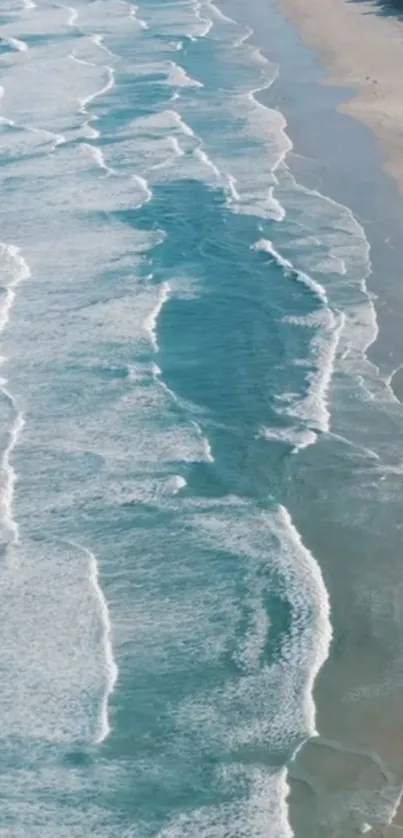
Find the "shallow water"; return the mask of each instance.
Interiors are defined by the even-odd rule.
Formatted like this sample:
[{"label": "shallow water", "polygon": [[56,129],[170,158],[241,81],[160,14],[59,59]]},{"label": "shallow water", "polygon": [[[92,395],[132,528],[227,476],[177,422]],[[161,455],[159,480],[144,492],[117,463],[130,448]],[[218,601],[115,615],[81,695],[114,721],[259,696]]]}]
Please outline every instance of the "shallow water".
[{"label": "shallow water", "polygon": [[[317,189],[298,182],[287,161],[292,145],[281,110],[262,104],[261,93],[274,85],[280,68],[250,43],[250,31],[209,3],[144,1],[139,7],[115,0],[81,0],[74,7],[38,2],[8,3],[2,12],[2,86],[0,140],[3,196],[2,225],[2,458],[0,467],[2,646],[1,742],[4,834],[20,836],[194,836],[289,836],[287,768],[298,746],[331,723],[320,706],[318,721],[312,696],[313,682],[328,654],[331,632],[327,586],[330,592],[336,643],[344,618],[339,617],[340,549],[346,560],[342,582],[356,572],[348,560],[354,550],[373,550],[399,510],[394,491],[401,478],[402,409],[386,377],[366,355],[378,332],[374,300],[367,286],[371,273],[370,242],[352,210]],[[293,828],[314,832],[317,824],[305,826],[303,800],[292,812]],[[347,652],[354,665],[356,626],[353,618]],[[367,801],[357,800],[359,816],[368,820]],[[371,649],[369,667],[376,672],[379,657]],[[346,694],[353,695],[342,656]]]}]

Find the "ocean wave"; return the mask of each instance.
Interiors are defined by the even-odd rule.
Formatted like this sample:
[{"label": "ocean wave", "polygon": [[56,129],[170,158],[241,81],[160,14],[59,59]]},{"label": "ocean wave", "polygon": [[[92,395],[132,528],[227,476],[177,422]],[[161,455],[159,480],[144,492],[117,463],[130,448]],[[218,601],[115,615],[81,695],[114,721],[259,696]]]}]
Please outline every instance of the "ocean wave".
[{"label": "ocean wave", "polygon": [[79,15],[78,11],[75,7],[71,6],[63,6],[66,10],[68,14],[67,20],[66,22],[69,27],[76,28]]},{"label": "ocean wave", "polygon": [[144,322],[144,327],[149,337],[152,349],[156,354],[159,350],[156,331],[158,318],[164,305],[169,299],[171,289],[168,282],[164,282],[158,289],[158,297],[154,307],[152,309],[147,316]]},{"label": "ocean wave", "polygon": [[[220,612],[232,626],[232,642],[221,649],[221,637],[216,628],[210,652],[212,659],[225,653],[232,676],[216,684],[208,685],[182,700],[175,716],[176,745],[186,743],[185,730],[190,734],[193,752],[200,747],[204,754],[225,752],[225,761],[217,761],[214,776],[215,787],[221,790],[226,802],[220,804],[221,796],[208,807],[189,806],[160,831],[160,836],[191,835],[210,835],[212,830],[228,829],[236,834],[252,830],[255,836],[267,835],[267,828],[283,838],[291,836],[287,815],[287,795],[286,770],[270,754],[287,754],[290,760],[294,749],[307,737],[315,735],[315,709],[312,697],[313,682],[327,655],[331,636],[328,598],[320,570],[314,558],[304,546],[287,511],[282,507],[259,513],[251,505],[234,496],[216,500],[187,498],[184,511],[187,530],[192,526],[195,549],[202,549],[207,575],[213,572],[208,560],[210,549],[215,557],[218,549],[224,552],[239,586],[242,578],[242,601],[238,602],[222,582],[210,597],[210,607],[200,628],[207,649],[212,631],[206,619],[213,612],[216,596],[221,605]],[[270,658],[268,651],[275,628],[268,605],[268,597],[275,587],[288,602],[291,614],[289,626],[278,639],[280,648],[274,660]]]},{"label": "ocean wave", "polygon": [[[276,194],[276,172],[292,145],[285,132],[286,122],[280,111],[262,106],[256,97],[259,93],[272,85],[279,69],[256,52],[238,40],[238,47],[231,41],[224,51],[220,40],[211,42],[209,61],[215,67],[211,78],[217,79],[213,87],[200,78],[206,88],[191,100],[179,98],[176,104],[176,109],[199,137],[205,152],[225,178],[229,205],[234,212],[249,214],[280,221],[284,218],[284,211]],[[225,96],[216,94],[216,83]],[[219,135],[214,127],[219,123],[221,127]],[[231,71],[234,67],[235,79]]]},{"label": "ocean wave", "polygon": [[[327,398],[335,363],[336,355],[345,321],[343,312],[334,312],[329,308],[327,295],[323,286],[307,274],[298,270],[274,248],[270,241],[261,239],[254,245],[255,249],[267,253],[283,271],[285,278],[301,283],[307,287],[322,306],[321,312],[299,318],[297,323],[295,317],[287,318],[289,322],[304,326],[317,326],[316,333],[310,342],[309,355],[302,359],[295,359],[307,366],[307,394],[278,395],[276,399],[284,404],[278,408],[279,412],[299,419],[307,424],[310,431],[329,432],[331,419]],[[295,444],[298,448],[307,446],[308,440],[315,441],[314,434],[304,435],[302,446],[299,440],[298,430]]]},{"label": "ocean wave", "polygon": [[114,175],[115,170],[110,167],[106,164],[104,156],[101,149],[99,147],[85,143],[83,143],[83,148],[88,149],[96,164],[100,168],[110,175]]},{"label": "ocean wave", "polygon": [[102,698],[98,729],[95,735],[95,744],[101,744],[111,732],[108,715],[108,705],[109,699],[114,690],[118,677],[118,668],[114,658],[111,638],[112,628],[109,613],[108,605],[99,580],[99,570],[97,561],[95,555],[89,550],[81,545],[74,542],[68,542],[72,547],[77,549],[87,557],[89,565],[89,577],[90,583],[93,589],[98,606],[100,619],[102,630],[102,642],[105,664],[105,674],[106,682],[104,694]]},{"label": "ocean wave", "polygon": [[282,269],[286,277],[302,283],[313,292],[320,302],[327,306],[328,302],[327,296],[323,287],[311,277],[303,272],[294,268],[290,261],[281,256],[270,241],[265,239],[260,239],[252,246],[255,250],[267,253]]},{"label": "ocean wave", "polygon": [[168,479],[167,484],[167,490],[175,495],[183,489],[187,484],[185,478],[180,475],[175,475]]},{"label": "ocean wave", "polygon": [[17,38],[11,37],[5,39],[5,43],[7,43],[10,47],[18,52],[28,52],[28,46],[26,42]]},{"label": "ocean wave", "polygon": [[[13,516],[13,502],[15,485],[17,477],[11,462],[11,458],[25,423],[24,415],[19,409],[13,396],[6,387],[8,381],[4,377],[0,381],[0,390],[10,403],[15,416],[10,428],[8,441],[1,458],[1,522],[3,526],[6,539],[12,544],[17,544],[19,535],[18,525]],[[4,290],[3,300],[0,305],[0,332],[2,334],[9,321],[10,315],[16,297],[16,290],[20,283],[29,279],[31,275],[31,270],[19,248],[14,245],[0,243],[0,261],[7,283]],[[4,363],[5,357],[0,360]]]},{"label": "ocean wave", "polygon": [[[345,209],[297,186],[286,166],[290,144],[282,114],[259,103],[259,95],[275,79],[277,69],[249,44],[251,34],[206,3],[155,3],[145,6],[143,26],[133,5],[113,2],[79,4],[80,17],[68,10],[71,31],[51,45],[51,61],[24,75],[25,62],[14,56],[4,78],[10,125],[1,131],[17,148],[17,187],[11,182],[4,238],[18,228],[22,250],[36,277],[28,299],[15,309],[16,329],[7,331],[8,353],[13,356],[10,436],[1,465],[4,486],[3,523],[11,543],[24,534],[19,567],[7,567],[1,640],[10,673],[2,686],[4,706],[0,727],[8,735],[61,743],[71,756],[68,777],[76,755],[90,750],[100,773],[107,764],[107,777],[94,784],[96,800],[114,791],[108,749],[134,739],[143,724],[130,676],[134,671],[138,698],[147,676],[147,698],[158,681],[156,711],[150,699],[152,724],[159,724],[159,706],[170,729],[152,760],[153,779],[178,793],[177,762],[189,767],[188,788],[206,790],[206,779],[190,775],[201,753],[208,756],[216,799],[172,815],[167,826],[151,827],[162,836],[219,832],[288,835],[286,763],[305,738],[316,734],[316,713],[312,695],[315,678],[328,653],[331,634],[328,597],[318,565],[284,506],[268,507],[269,481],[259,504],[226,493],[224,433],[232,431],[202,407],[182,398],[174,364],[183,348],[179,328],[177,354],[170,366],[159,330],[159,315],[170,297],[168,324],[176,295],[192,301],[221,277],[194,270],[196,258],[217,247],[225,260],[240,230],[240,271],[265,263],[283,285],[307,300],[306,312],[279,308],[278,330],[303,332],[306,349],[285,362],[304,379],[298,394],[279,390],[273,402],[282,426],[277,429],[264,412],[240,428],[236,454],[238,473],[253,460],[253,447],[271,453],[275,442],[299,452],[332,427],[334,407],[329,398],[333,368],[357,375],[355,332],[365,353],[375,333],[365,281],[370,261],[365,236]],[[170,255],[173,280],[158,256],[158,244],[169,239],[169,223],[185,216],[180,199],[188,194],[196,232],[195,246],[183,258],[174,242]],[[13,452],[24,420],[26,414],[21,489],[14,501]],[[134,705],[136,728],[111,730],[122,718]],[[220,209],[205,228],[197,226],[209,204]],[[40,164],[31,158],[33,135],[44,144]],[[130,790],[130,831],[135,807],[133,775],[123,777]],[[5,331],[9,314],[6,285],[0,324]],[[210,189],[186,190],[188,179],[207,184]],[[181,38],[185,45],[176,63],[170,57]],[[109,744],[99,759],[95,749],[109,736]],[[205,204],[191,206],[192,196],[207,196]],[[97,834],[110,829],[103,812]],[[229,276],[230,293],[245,299]],[[370,451],[379,475],[384,464]],[[138,779],[139,759],[129,760]],[[124,775],[128,760],[115,760]],[[46,90],[38,83],[46,66]],[[144,741],[156,741],[145,725]],[[368,375],[361,355],[359,374]],[[197,688],[190,688],[194,665]],[[256,432],[262,443],[247,438]]]},{"label": "ocean wave", "polygon": [[138,16],[139,7],[129,2],[125,4],[128,6],[128,10],[129,18],[138,26],[144,30],[148,29],[148,25],[145,20],[144,20]]}]

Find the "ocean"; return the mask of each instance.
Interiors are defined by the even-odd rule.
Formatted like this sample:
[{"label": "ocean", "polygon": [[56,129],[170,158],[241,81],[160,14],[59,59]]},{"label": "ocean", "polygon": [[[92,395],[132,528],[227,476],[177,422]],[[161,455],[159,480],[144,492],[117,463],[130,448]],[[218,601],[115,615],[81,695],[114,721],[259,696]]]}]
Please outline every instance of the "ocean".
[{"label": "ocean", "polygon": [[[253,30],[225,8],[203,0],[143,0],[138,7],[124,0],[75,0],[74,6],[43,0],[3,0],[0,19],[1,300],[0,485],[1,564],[0,835],[18,838],[195,838],[282,838],[336,834],[392,816],[401,788],[368,741],[386,682],[402,683],[384,652],[392,640],[387,600],[399,584],[397,555],[401,476],[402,410],[389,370],[370,355],[379,331],[370,238],[364,220],[319,183],[297,174],[297,155],[275,92],[283,69],[275,56],[253,44]],[[361,769],[351,768],[348,790],[340,784],[340,770],[309,754],[323,747],[378,766],[384,780],[363,788]],[[387,572],[377,564],[386,532],[390,534]],[[326,794],[312,780],[315,772],[327,777]],[[320,801],[313,807],[304,799],[308,785]],[[365,695],[370,693],[371,711],[362,710]],[[313,686],[320,671],[318,703]]]}]

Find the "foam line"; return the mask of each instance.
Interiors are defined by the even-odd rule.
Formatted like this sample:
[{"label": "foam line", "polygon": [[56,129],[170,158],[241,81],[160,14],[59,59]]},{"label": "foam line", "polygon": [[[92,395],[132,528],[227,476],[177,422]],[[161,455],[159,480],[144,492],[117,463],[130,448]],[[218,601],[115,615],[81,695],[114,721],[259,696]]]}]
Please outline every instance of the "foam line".
[{"label": "foam line", "polygon": [[23,257],[19,248],[15,246],[0,242],[0,260],[4,260],[14,266],[14,275],[6,287],[3,302],[0,308],[0,334],[3,330],[8,322],[10,313],[15,299],[15,289],[21,282],[29,278],[31,274],[30,268]]},{"label": "foam line", "polygon": [[[6,381],[3,377],[0,381],[0,390],[9,402],[15,413],[15,417],[9,432],[8,442],[1,458],[0,468],[1,476],[0,502],[1,520],[10,544],[18,544],[19,530],[18,525],[13,516],[13,506],[14,490],[17,477],[11,463],[11,456],[18,442],[20,434],[25,424],[24,416],[18,409],[12,395],[6,388]],[[10,315],[15,299],[17,286],[30,277],[31,273],[29,266],[22,255],[20,249],[16,246],[0,242],[0,262],[11,269],[12,276],[6,287],[0,311],[0,333],[3,332],[9,321]]]},{"label": "foam line", "polygon": [[175,122],[180,129],[184,135],[194,138],[195,134],[192,128],[185,122],[183,120],[178,112],[173,109],[169,111],[166,111],[166,114],[172,116]]},{"label": "foam line", "polygon": [[[346,323],[346,315],[342,312],[334,312],[329,308],[327,295],[324,288],[309,275],[294,268],[290,261],[281,256],[269,240],[261,239],[253,245],[254,249],[268,253],[284,272],[285,276],[302,283],[309,288],[325,308],[327,319],[326,325],[322,332],[313,340],[312,347],[317,368],[309,377],[308,394],[299,400],[295,400],[283,411],[288,415],[296,417],[307,423],[313,431],[328,432],[330,428],[330,414],[327,402],[327,396],[333,373],[337,350],[342,332]],[[305,444],[301,446],[297,444],[297,448],[306,447],[316,440],[312,436],[311,443],[305,437]]]},{"label": "foam line", "polygon": [[187,484],[186,480],[182,476],[178,475],[174,475],[173,477],[168,480],[167,489],[174,495],[178,494]]},{"label": "foam line", "polygon": [[230,197],[233,201],[238,202],[241,200],[240,195],[237,190],[236,188],[236,184],[237,182],[235,177],[231,175],[227,175],[228,189],[230,196]]},{"label": "foam line", "polygon": [[213,162],[203,149],[199,145],[199,147],[195,149],[194,153],[197,158],[205,165],[211,169],[218,179],[221,177],[221,173],[217,166]]},{"label": "foam line", "polygon": [[144,328],[148,334],[152,348],[155,353],[158,353],[159,349],[156,331],[158,318],[164,305],[170,297],[171,288],[168,282],[163,282],[160,286],[156,304],[150,313],[149,313],[144,322]]},{"label": "foam line", "polygon": [[288,511],[284,506],[279,505],[278,512],[280,523],[289,544],[298,560],[299,571],[309,580],[314,607],[313,623],[311,628],[313,645],[311,668],[306,681],[305,694],[306,712],[312,726],[312,735],[316,735],[315,722],[316,710],[313,698],[313,688],[317,676],[328,656],[332,635],[332,629],[330,619],[330,606],[328,594],[319,565],[309,550],[305,547]]},{"label": "foam line", "polygon": [[103,35],[99,34],[95,34],[90,36],[90,40],[101,50],[107,54],[112,57],[115,57],[115,55],[104,43],[104,39]]},{"label": "foam line", "polygon": [[37,128],[30,125],[23,126],[25,130],[41,135],[43,135],[53,141],[52,150],[53,151],[60,145],[64,144],[66,142],[66,138],[64,135],[55,133],[48,130],[47,129]]},{"label": "foam line", "polygon": [[130,19],[138,25],[144,30],[146,30],[149,28],[147,22],[137,16],[138,6],[127,2],[129,9],[128,15]]},{"label": "foam line", "polygon": [[75,7],[69,6],[65,6],[65,7],[69,14],[67,21],[67,25],[71,27],[77,27],[77,21],[79,16],[78,11]]},{"label": "foam line", "polygon": [[195,420],[191,420],[191,423],[196,430],[198,436],[202,442],[203,456],[204,461],[210,463],[214,463],[215,459],[212,453],[212,449],[210,443],[208,439],[204,434],[199,424]]},{"label": "foam line", "polygon": [[106,678],[106,685],[101,703],[99,723],[99,728],[94,740],[96,744],[101,744],[107,737],[111,731],[108,715],[108,707],[109,699],[114,690],[118,676],[118,668],[113,654],[112,635],[112,627],[110,619],[108,605],[99,580],[99,570],[97,561],[95,555],[87,548],[82,545],[70,540],[65,540],[72,546],[81,551],[88,558],[89,564],[89,581],[93,588],[98,606],[102,630],[102,640],[104,655]]},{"label": "foam line", "polygon": [[27,52],[28,50],[28,45],[23,41],[19,39],[11,37],[11,38],[6,39],[6,43],[11,47],[17,51],[20,52]]},{"label": "foam line", "polygon": [[103,68],[106,70],[108,79],[104,86],[98,90],[94,93],[80,100],[81,109],[83,113],[87,113],[86,109],[87,105],[91,103],[95,99],[100,96],[106,93],[113,87],[114,83],[114,78],[115,72],[113,68],[108,66]]},{"label": "foam line", "polygon": [[143,204],[148,203],[152,199],[153,195],[152,191],[149,186],[146,179],[139,175],[134,175],[133,178],[140,186],[143,190],[145,195],[145,200],[144,198]]},{"label": "foam line", "polygon": [[[5,530],[8,535],[8,540],[10,544],[18,544],[19,538],[19,528],[17,523],[13,516],[13,505],[14,493],[17,476],[15,471],[11,463],[11,456],[17,444],[22,430],[25,424],[25,420],[22,412],[17,412],[9,433],[9,440],[1,458],[1,469],[2,481],[0,499],[1,519]],[[2,385],[1,390],[15,407],[13,398]],[[3,385],[4,380],[1,380],[0,384]]]},{"label": "foam line", "polygon": [[195,11],[196,17],[201,24],[204,24],[205,27],[204,30],[198,33],[196,40],[199,38],[203,38],[207,36],[213,27],[214,23],[212,19],[207,17],[202,16],[202,3],[197,3]]},{"label": "foam line", "polygon": [[187,87],[202,88],[203,84],[196,79],[190,77],[181,66],[172,61],[169,61],[170,71],[169,75],[169,79],[170,83],[174,86],[181,87]]},{"label": "foam line", "polygon": [[325,290],[322,286],[307,274],[294,268],[291,262],[283,257],[275,248],[271,241],[262,238],[253,245],[253,250],[265,252],[270,255],[273,259],[283,270],[286,275],[307,286],[321,302],[326,306],[329,304]]},{"label": "foam line", "polygon": [[[96,139],[100,136],[100,132],[96,129],[92,127],[90,123],[96,121],[98,118],[96,114],[90,115],[87,109],[87,106],[98,97],[106,93],[114,86],[115,78],[115,72],[113,68],[108,65],[99,67],[107,72],[107,81],[104,86],[88,96],[79,99],[79,110],[81,114],[89,117],[87,121],[83,124],[82,128],[85,133],[85,136],[89,139]],[[98,66],[77,58],[72,52],[69,57],[76,62],[90,66]]]},{"label": "foam line", "polygon": [[223,21],[221,22],[227,23],[236,24],[236,21],[223,13],[216,4],[212,2],[208,2],[208,6],[212,11],[217,19]]},{"label": "foam line", "polygon": [[106,163],[102,152],[100,148],[89,143],[83,143],[83,147],[89,151],[97,166],[107,173],[107,174],[112,175],[116,173],[114,169],[110,168]]},{"label": "foam line", "polygon": [[78,58],[74,52],[71,52],[69,56],[71,60],[78,64],[85,66],[93,67],[94,68],[100,66],[92,62],[90,62],[84,59]]}]

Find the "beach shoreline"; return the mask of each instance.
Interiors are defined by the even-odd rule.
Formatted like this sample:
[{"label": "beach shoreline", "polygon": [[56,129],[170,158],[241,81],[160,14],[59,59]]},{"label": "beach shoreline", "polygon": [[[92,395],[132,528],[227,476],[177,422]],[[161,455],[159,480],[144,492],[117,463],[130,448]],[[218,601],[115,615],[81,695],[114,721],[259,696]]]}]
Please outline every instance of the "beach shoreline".
[{"label": "beach shoreline", "polygon": [[[403,765],[400,752],[401,662],[398,639],[403,628],[399,597],[400,585],[400,460],[396,406],[392,437],[382,407],[371,425],[381,444],[391,468],[355,457],[352,450],[325,436],[293,461],[285,501],[306,544],[319,563],[330,598],[334,639],[329,656],[315,683],[314,691],[319,739],[309,739],[288,766],[290,789],[288,803],[291,827],[296,838],[349,838],[366,833],[381,838],[402,834],[402,811]],[[335,0],[325,0],[325,8],[316,0],[304,11],[301,0],[277,1],[278,16],[267,15],[266,4],[258,0],[244,11],[239,3],[226,3],[227,12],[253,30],[251,41],[280,66],[277,83],[259,96],[264,103],[284,113],[293,148],[286,161],[298,180],[349,207],[366,229],[371,248],[370,291],[375,295],[379,333],[368,351],[386,379],[400,367],[403,350],[400,325],[401,300],[400,283],[403,167],[398,143],[393,147],[394,131],[403,131],[403,118],[396,112],[397,130],[389,120],[385,134],[381,132],[383,111],[393,113],[392,88],[397,91],[403,74],[403,27],[399,22],[377,15],[378,7],[363,2],[349,4]],[[390,59],[388,94],[367,78],[366,60],[374,71],[371,51],[386,75],[385,52],[389,31],[393,31],[394,47],[402,66],[402,73]],[[322,495],[318,490],[325,474],[338,484],[338,490]],[[332,430],[338,429],[337,398],[333,399]],[[353,45],[362,39],[357,68]],[[332,5],[340,16],[332,32]],[[344,64],[337,65],[339,38]],[[310,499],[308,506],[300,496],[299,485]],[[363,36],[361,19],[372,39]],[[364,421],[362,439],[368,438]],[[355,28],[347,22],[352,14]]]},{"label": "beach shoreline", "polygon": [[372,130],[385,156],[384,170],[397,181],[401,193],[403,194],[403,111],[401,105],[403,70],[403,23],[390,16],[382,16],[374,4],[366,1],[347,3],[343,0],[311,0],[308,5],[300,0],[279,0],[279,8],[298,29],[305,43],[319,52],[321,64],[325,71],[323,83],[353,90],[353,96],[339,105],[338,109],[365,124]]}]

